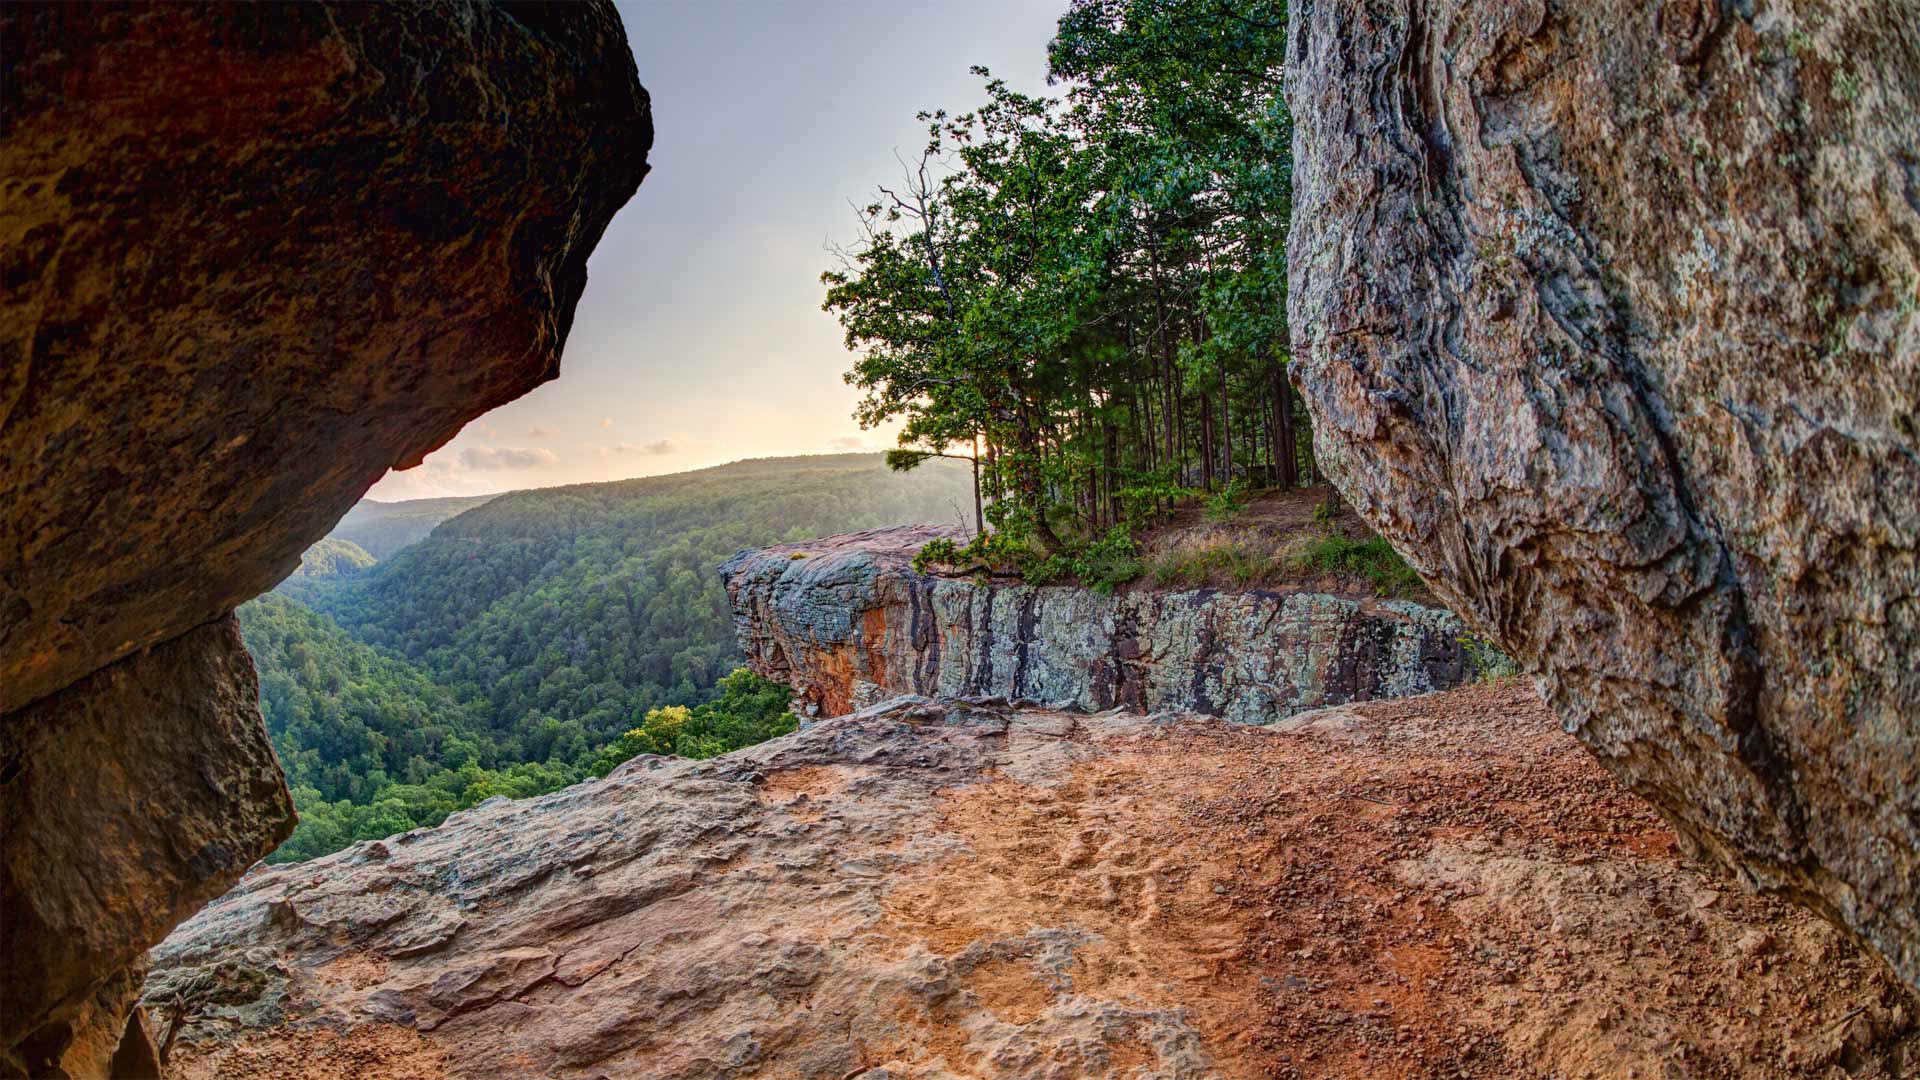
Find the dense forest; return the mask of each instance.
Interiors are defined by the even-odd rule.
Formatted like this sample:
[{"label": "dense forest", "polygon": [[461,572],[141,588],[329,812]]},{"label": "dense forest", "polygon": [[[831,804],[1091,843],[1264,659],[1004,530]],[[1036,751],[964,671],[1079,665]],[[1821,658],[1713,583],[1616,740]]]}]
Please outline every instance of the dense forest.
[{"label": "dense forest", "polygon": [[1043,577],[1083,559],[1124,556],[1128,534],[1181,500],[1211,493],[1230,502],[1250,486],[1296,486],[1317,479],[1304,413],[1286,378],[1285,251],[1291,200],[1291,124],[1281,91],[1287,11],[1283,2],[1223,5],[1211,0],[1074,0],[1048,50],[1056,98],[1021,95],[982,69],[984,101],[968,112],[924,111],[929,141],[899,181],[883,184],[859,214],[859,237],[824,275],[826,309],[836,314],[858,359],[846,380],[866,392],[858,415],[863,424],[904,423],[895,467],[910,468],[935,455],[972,459],[978,476],[977,512],[994,526],[972,553],[1041,564]]},{"label": "dense forest", "polygon": [[960,517],[969,494],[966,470],[950,465],[910,478],[889,471],[878,454],[754,460],[686,474],[510,493],[445,520],[426,538],[354,573],[300,575],[240,610],[242,630],[261,674],[263,712],[293,789],[302,823],[274,860],[301,859],[426,823],[491,795],[536,795],[597,774],[638,752],[709,756],[786,730],[786,688],[738,671],[732,619],[715,566],[742,548],[841,531]]}]

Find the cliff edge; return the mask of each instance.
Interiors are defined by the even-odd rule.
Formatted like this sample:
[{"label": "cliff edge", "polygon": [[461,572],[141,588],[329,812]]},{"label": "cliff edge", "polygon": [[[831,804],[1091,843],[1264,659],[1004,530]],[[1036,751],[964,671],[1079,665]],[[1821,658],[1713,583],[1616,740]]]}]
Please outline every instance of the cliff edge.
[{"label": "cliff edge", "polygon": [[945,577],[914,571],[911,556],[931,538],[960,536],[949,526],[911,526],[832,536],[740,553],[720,568],[733,606],[740,649],[756,671],[794,686],[805,712],[832,717],[904,692],[951,698],[996,698],[1099,711],[1118,706],[1140,711],[1186,710],[1243,723],[1269,723],[1323,705],[1398,697],[1454,687],[1477,676],[1458,620],[1449,613],[1405,601],[1348,599],[1309,591],[1137,590],[1106,596],[1072,585],[1046,586]]},{"label": "cliff edge", "polygon": [[1895,1079],[1920,1066],[1920,1034],[1900,983],[1831,925],[1787,903],[1738,893],[1680,861],[1670,829],[1594,764],[1524,686],[1507,684],[1305,713],[1274,730],[1181,713],[1097,715],[899,698],[709,762],[639,758],[604,779],[524,802],[495,800],[426,828],[290,867],[261,867],[156,948],[147,1001],[164,1027],[187,999],[172,1063],[181,1080],[255,1074],[294,1079],[533,1075],[690,1080],[745,1076],[1074,1080],[1151,1075],[1176,1079],[1664,1076],[1677,1061],[1696,1077]]}]

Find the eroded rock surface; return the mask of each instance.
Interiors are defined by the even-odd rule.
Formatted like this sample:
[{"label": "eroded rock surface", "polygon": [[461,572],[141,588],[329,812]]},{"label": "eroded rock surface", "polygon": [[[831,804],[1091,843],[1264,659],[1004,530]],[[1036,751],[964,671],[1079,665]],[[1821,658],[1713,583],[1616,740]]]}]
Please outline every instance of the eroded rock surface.
[{"label": "eroded rock surface", "polygon": [[1453,687],[1476,676],[1452,614],[1401,601],[1357,601],[1312,592],[1136,591],[1105,597],[1078,587],[973,582],[918,573],[911,568],[912,554],[933,537],[958,535],[945,526],[910,526],[823,538],[741,553],[721,567],[734,610],[738,640],[750,664],[764,675],[791,683],[819,716],[839,715],[898,693],[1024,700],[1097,711],[1116,706],[1148,710],[1185,709],[1244,723],[1265,723],[1321,705],[1408,695]]},{"label": "eroded rock surface", "polygon": [[226,891],[255,860],[291,834],[293,808],[258,708],[257,679],[232,616],[115,663],[0,723],[0,929],[9,977],[0,980],[0,1010],[8,1045],[26,1039],[19,1064],[32,1076],[49,1076],[62,1066],[82,1075],[103,1068],[119,1037],[140,977],[101,979],[136,962],[145,950],[200,905]]},{"label": "eroded rock surface", "polygon": [[1351,504],[1397,546],[1448,605],[1530,667],[1565,725],[1694,841],[1753,881],[1817,907],[1870,942],[1913,985],[1920,986],[1920,386],[1920,26],[1910,5],[1840,0],[1373,3],[1339,0],[1296,13],[1288,78],[1295,127],[1296,210],[1289,254],[1296,379],[1314,414],[1317,453]]},{"label": "eroded rock surface", "polygon": [[554,376],[594,243],[641,180],[652,132],[647,103],[612,4],[144,5],[10,3],[0,7],[0,156],[0,634],[0,797],[6,809],[0,985],[0,1073],[99,1075],[123,1033],[134,958],[287,834],[291,810],[261,726],[251,665],[225,621],[235,605],[274,585],[387,468],[416,464],[470,419]]},{"label": "eroded rock surface", "polygon": [[298,5],[294,6],[5,4],[4,177],[0,207],[0,514],[0,715],[121,657],[219,617],[278,582],[386,469],[414,465],[474,417],[554,377],[594,244],[642,179],[652,132],[648,105],[612,4]]},{"label": "eroded rock surface", "polygon": [[525,802],[491,801],[446,822],[296,866],[261,869],[158,947],[147,998],[165,1027],[175,993],[201,995],[171,1063],[183,1079],[252,1075],[318,1080],[364,1075],[451,1076],[1042,1078],[1663,1076],[1676,1061],[1693,1077],[1898,1077],[1915,1067],[1916,1024],[1899,983],[1836,929],[1793,906],[1737,892],[1676,862],[1672,832],[1559,731],[1529,689],[1486,687],[1302,714],[1280,732],[1189,715],[1086,715],[897,699],[710,762],[650,759],[621,775]]}]

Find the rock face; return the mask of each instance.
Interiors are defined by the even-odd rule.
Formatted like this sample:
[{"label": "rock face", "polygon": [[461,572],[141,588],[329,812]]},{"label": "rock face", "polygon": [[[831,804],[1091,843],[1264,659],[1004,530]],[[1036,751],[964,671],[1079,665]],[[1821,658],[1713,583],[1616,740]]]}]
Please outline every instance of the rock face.
[{"label": "rock face", "polygon": [[917,573],[911,555],[933,537],[958,535],[943,526],[914,526],[841,535],[741,553],[722,566],[742,651],[759,673],[791,683],[816,715],[836,716],[896,694],[1022,699],[1095,712],[1119,705],[1138,710],[1186,709],[1243,723],[1267,723],[1321,705],[1408,695],[1453,687],[1476,675],[1460,639],[1464,629],[1451,614],[1403,602],[1358,602],[1315,593],[1133,592],[1107,598],[1078,587],[981,584]]},{"label": "rock face", "polygon": [[1813,905],[1870,942],[1912,986],[1920,986],[1920,380],[1920,28],[1909,6],[1841,0],[1412,3],[1339,0],[1302,9],[1294,25],[1288,81],[1295,126],[1296,210],[1289,254],[1296,379],[1314,414],[1317,452],[1349,502],[1400,550],[1447,603],[1530,668],[1566,726],[1691,839],[1761,886]]},{"label": "rock face", "polygon": [[[69,1016],[68,1006],[98,991],[101,974],[123,968],[182,919],[228,888],[261,854],[286,838],[293,826],[292,805],[259,712],[256,678],[234,619],[230,616],[114,664],[9,718],[0,728],[0,849],[1,940],[6,942],[8,978],[0,981],[0,1009],[12,1039],[33,1033],[19,1056],[28,1076],[48,1076],[63,1063],[83,1073],[69,1046],[78,1038],[118,1038],[137,976],[118,987],[119,1003]],[[93,1011],[107,1030],[92,1030]],[[81,1061],[104,1057],[94,1047]]]},{"label": "rock face", "polygon": [[[1676,863],[1669,830],[1563,735],[1524,686],[1469,690],[1302,714],[1277,732],[1187,715],[1096,715],[949,705],[903,697],[713,761],[642,759],[616,776],[529,801],[491,800],[446,822],[296,866],[258,869],[157,947],[146,997],[164,1030],[175,994],[198,1000],[169,1065],[171,1077],[584,1076],[670,1080],[739,1076],[1020,1079],[1657,1075],[1678,1059],[1696,1076],[1894,1078],[1920,1064],[1920,1036],[1897,981],[1823,921],[1770,899],[1726,893]],[[1753,1023],[1727,1023],[1728,999]]]},{"label": "rock face", "polygon": [[387,468],[413,466],[473,417],[554,376],[593,245],[645,174],[651,117],[613,6],[455,3],[428,7],[22,4],[0,6],[7,57],[0,79],[0,281],[0,797],[6,807],[0,1070],[99,1072],[126,1018],[98,1000],[144,949],[286,835],[290,811],[259,722],[251,665],[223,622],[235,605],[274,585]]},{"label": "rock face", "polygon": [[519,4],[116,7],[110,5],[6,5],[5,197],[0,212],[5,294],[0,313],[0,533],[0,715],[119,658],[217,618],[274,585],[387,468],[413,466],[474,417],[554,377],[594,244],[642,179],[651,136],[649,109],[613,6]]}]

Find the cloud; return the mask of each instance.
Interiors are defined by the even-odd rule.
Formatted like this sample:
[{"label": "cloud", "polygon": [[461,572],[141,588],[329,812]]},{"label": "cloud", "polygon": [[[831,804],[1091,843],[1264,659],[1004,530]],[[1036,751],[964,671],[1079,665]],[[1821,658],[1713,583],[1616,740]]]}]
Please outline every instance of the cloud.
[{"label": "cloud", "polygon": [[843,451],[861,451],[867,448],[865,440],[859,437],[845,436],[830,440],[828,444],[830,448]]},{"label": "cloud", "polygon": [[460,451],[458,459],[461,465],[468,469],[482,471],[535,468],[558,464],[560,459],[552,451],[542,448],[488,447],[470,447]]},{"label": "cloud", "polygon": [[527,433],[528,437],[533,438],[543,438],[553,435],[552,431],[544,427],[536,426],[529,429]]},{"label": "cloud", "polygon": [[661,456],[676,452],[680,448],[669,439],[660,439],[645,444],[621,443],[602,448],[599,453],[602,457],[631,455],[638,456]]}]

